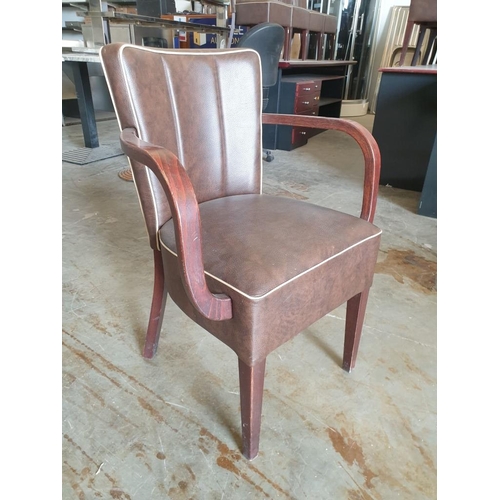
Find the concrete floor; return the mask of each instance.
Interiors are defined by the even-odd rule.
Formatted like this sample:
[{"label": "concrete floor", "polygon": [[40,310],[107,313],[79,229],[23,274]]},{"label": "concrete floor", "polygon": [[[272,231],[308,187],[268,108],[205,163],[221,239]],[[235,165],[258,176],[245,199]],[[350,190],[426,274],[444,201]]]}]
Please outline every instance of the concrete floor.
[{"label": "concrete floor", "polygon": [[[436,455],[436,220],[416,215],[419,193],[381,186],[375,224],[384,230],[374,284],[371,291],[357,365],[350,375],[341,370],[345,306],[335,310],[268,357],[265,387],[260,453],[257,459],[249,463],[241,456],[237,359],[231,350],[186,318],[174,304],[168,301],[160,347],[153,361],[140,357],[150,306],[153,272],[152,256],[133,184],[120,179],[117,174],[126,167],[124,155],[84,165],[62,162],[63,216],[63,476],[63,499],[127,499],[138,500],[175,499],[384,499],[435,499],[437,494]],[[276,151],[274,163],[264,163],[264,193],[294,197],[355,214],[359,214],[362,172],[361,156],[352,140],[338,132],[326,132],[313,138],[308,145],[292,152]],[[84,147],[80,125],[62,127],[62,152]],[[116,120],[98,122],[100,144],[115,143],[119,134]],[[373,115],[356,119],[370,129]]]}]

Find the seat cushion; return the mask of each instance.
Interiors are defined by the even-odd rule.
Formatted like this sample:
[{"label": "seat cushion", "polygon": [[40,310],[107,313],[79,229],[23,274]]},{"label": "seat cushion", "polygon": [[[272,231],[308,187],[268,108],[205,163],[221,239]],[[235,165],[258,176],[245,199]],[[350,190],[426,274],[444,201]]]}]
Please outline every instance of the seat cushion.
[{"label": "seat cushion", "polygon": [[412,0],[410,3],[410,7],[408,16],[408,20],[418,23],[430,22],[437,23],[437,0]]},{"label": "seat cushion", "polygon": [[337,17],[330,15],[325,15],[324,18],[324,32],[328,34],[333,34],[337,32]]},{"label": "seat cushion", "polygon": [[319,13],[315,11],[309,11],[309,31],[319,33],[325,32],[324,31],[325,18],[328,16],[325,14]]},{"label": "seat cushion", "polygon": [[[205,272],[211,293],[226,293],[233,301],[233,319],[222,322],[209,321],[199,315],[189,303],[179,279],[169,292],[173,299],[186,313],[236,351],[242,360],[251,365],[318,319],[370,285],[377,255],[381,231],[371,223],[350,215],[294,199],[263,195],[236,195],[199,204],[202,227],[202,243]],[[161,229],[159,235],[168,275],[178,274],[177,253],[173,221],[169,220]]]},{"label": "seat cushion", "polygon": [[297,29],[302,29],[306,30],[309,29],[310,19],[310,13],[312,12],[307,9],[300,7],[294,6],[292,9],[292,28]]},{"label": "seat cushion", "polygon": [[278,1],[255,1],[241,1],[237,4],[235,21],[237,25],[250,26],[266,22],[276,23],[284,27],[290,27],[292,20],[292,6]]}]

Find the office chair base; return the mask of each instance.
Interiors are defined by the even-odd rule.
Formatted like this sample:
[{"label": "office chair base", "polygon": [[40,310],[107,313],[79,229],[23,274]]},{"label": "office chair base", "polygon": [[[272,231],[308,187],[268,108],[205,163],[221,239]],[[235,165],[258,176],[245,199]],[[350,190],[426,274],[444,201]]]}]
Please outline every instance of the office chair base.
[{"label": "office chair base", "polygon": [[265,149],[263,152],[265,156],[264,159],[267,162],[272,162],[274,159],[274,155],[272,155],[271,151],[267,151]]}]

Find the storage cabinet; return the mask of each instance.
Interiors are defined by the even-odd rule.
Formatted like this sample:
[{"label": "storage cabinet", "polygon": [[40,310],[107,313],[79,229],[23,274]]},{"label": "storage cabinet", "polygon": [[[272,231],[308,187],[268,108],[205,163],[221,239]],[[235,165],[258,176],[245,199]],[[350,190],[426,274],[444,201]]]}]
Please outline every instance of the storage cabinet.
[{"label": "storage cabinet", "polygon": [[[291,63],[281,64],[278,83],[269,90],[269,102],[265,112],[271,113],[311,115],[333,117],[340,117],[346,70],[350,62],[338,61],[321,62],[295,61]],[[263,125],[263,148],[272,150],[277,149],[289,151],[306,144],[309,138],[324,130],[287,126]]]},{"label": "storage cabinet", "polygon": [[[282,78],[281,95],[279,110],[279,114],[291,114],[318,115],[321,89],[321,81],[299,76],[290,76]],[[277,149],[290,150],[306,144],[311,129],[286,126],[278,127],[277,142]]]},{"label": "storage cabinet", "polygon": [[[294,114],[339,117],[341,108],[341,97],[343,86],[344,76],[295,75],[283,77],[281,81],[281,94],[278,112],[282,114]],[[292,127],[288,126],[280,126],[277,133],[277,149],[290,151],[307,143],[308,139],[323,130],[317,129]]]}]

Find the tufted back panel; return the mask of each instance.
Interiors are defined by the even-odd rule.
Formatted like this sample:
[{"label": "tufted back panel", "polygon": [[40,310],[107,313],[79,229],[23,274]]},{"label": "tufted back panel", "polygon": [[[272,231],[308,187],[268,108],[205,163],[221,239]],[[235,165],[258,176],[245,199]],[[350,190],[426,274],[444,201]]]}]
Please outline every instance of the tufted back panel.
[{"label": "tufted back panel", "polygon": [[[199,203],[230,195],[261,192],[262,159],[261,118],[262,95],[260,61],[257,53],[249,49],[210,50],[206,49],[163,49],[118,43],[104,45],[100,53],[107,82],[121,129],[134,127],[141,139],[168,149],[178,156],[189,175]],[[171,216],[167,200],[154,174],[144,166],[131,161],[134,178],[152,247],[157,248],[157,231]]]}]

